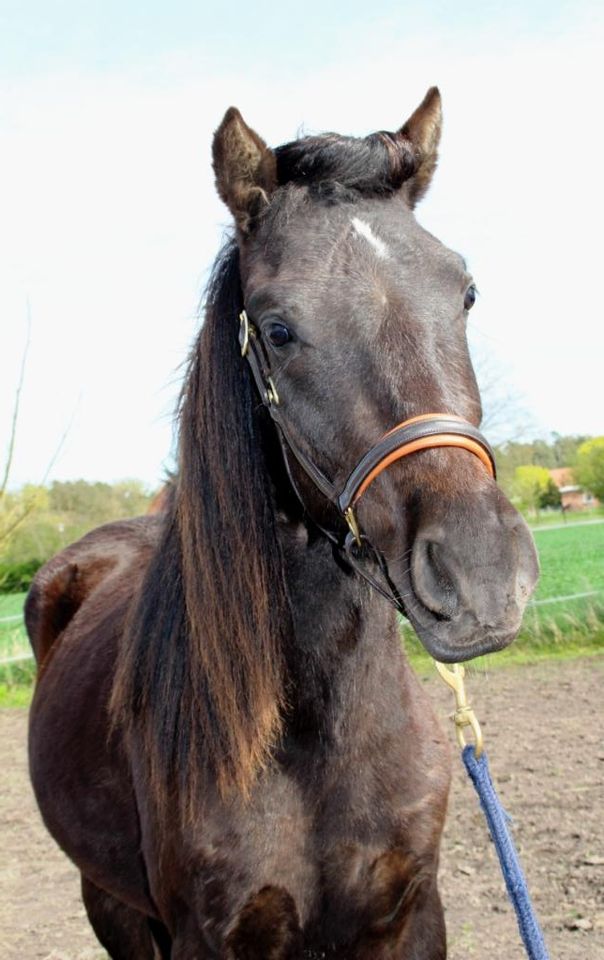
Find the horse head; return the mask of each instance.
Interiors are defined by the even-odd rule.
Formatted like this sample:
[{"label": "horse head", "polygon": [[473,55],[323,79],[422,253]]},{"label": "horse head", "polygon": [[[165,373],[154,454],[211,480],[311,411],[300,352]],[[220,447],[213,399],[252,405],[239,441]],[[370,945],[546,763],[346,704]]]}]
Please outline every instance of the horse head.
[{"label": "horse head", "polygon": [[[271,150],[233,107],[227,112],[214,138],[213,153],[218,191],[235,218],[245,318],[255,336],[270,387],[287,440],[283,447],[291,479],[308,513],[320,528],[339,531],[344,520],[306,463],[335,490],[342,490],[355,467],[377,440],[398,424],[433,413],[462,420],[471,431],[481,423],[481,401],[468,350],[465,324],[476,297],[475,281],[462,257],[442,244],[416,221],[414,207],[428,188],[436,165],[441,126],[441,97],[434,87],[408,121],[395,132],[380,132],[360,139],[332,134],[303,138]],[[536,554],[529,530],[477,455],[463,445],[425,448],[395,461],[375,478],[355,507],[355,521],[382,560],[394,593],[429,653],[442,661],[464,660],[507,646],[518,632],[524,608],[539,575]]]}]

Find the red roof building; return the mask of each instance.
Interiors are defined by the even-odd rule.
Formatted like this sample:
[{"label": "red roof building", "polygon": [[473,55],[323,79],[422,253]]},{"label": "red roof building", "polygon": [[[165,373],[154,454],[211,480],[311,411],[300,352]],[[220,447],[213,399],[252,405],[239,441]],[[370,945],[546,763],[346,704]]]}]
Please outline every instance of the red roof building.
[{"label": "red roof building", "polygon": [[561,497],[562,509],[566,511],[577,511],[590,509],[599,505],[599,500],[576,483],[573,473],[572,468],[563,467],[551,469],[549,472],[560,492]]}]

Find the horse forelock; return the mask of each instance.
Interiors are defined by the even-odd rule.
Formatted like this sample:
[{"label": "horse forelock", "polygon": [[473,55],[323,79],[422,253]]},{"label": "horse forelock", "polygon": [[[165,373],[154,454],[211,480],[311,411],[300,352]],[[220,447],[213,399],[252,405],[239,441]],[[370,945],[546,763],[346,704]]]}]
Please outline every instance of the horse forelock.
[{"label": "horse forelock", "polygon": [[403,183],[413,175],[416,165],[416,159],[410,143],[403,138],[384,132],[379,132],[363,138],[358,138],[330,133],[314,136],[307,136],[283,145],[275,149],[278,185],[283,186],[289,183],[307,184],[316,192],[317,188],[330,195],[329,185],[338,185],[351,191],[358,196],[374,196],[387,195],[399,190]]},{"label": "horse forelock", "polygon": [[280,733],[284,700],[283,647],[290,628],[290,615],[270,484],[256,414],[258,404],[247,367],[238,350],[236,321],[242,304],[237,248],[230,244],[216,263],[208,291],[205,322],[191,354],[180,405],[179,464],[174,497],[166,515],[163,538],[151,564],[122,649],[113,696],[113,710],[138,737],[148,759],[151,782],[159,803],[164,802],[176,782],[183,814],[193,815],[204,777],[213,776],[224,794],[233,789],[245,794],[269,758]]}]

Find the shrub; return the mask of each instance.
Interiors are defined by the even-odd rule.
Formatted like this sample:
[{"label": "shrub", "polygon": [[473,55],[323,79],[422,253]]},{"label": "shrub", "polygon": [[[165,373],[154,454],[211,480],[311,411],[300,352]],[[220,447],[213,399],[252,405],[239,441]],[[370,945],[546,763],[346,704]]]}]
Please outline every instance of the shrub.
[{"label": "shrub", "polygon": [[33,559],[17,563],[0,563],[0,593],[5,594],[22,592],[28,590],[37,571],[42,566],[44,561],[37,559]]}]

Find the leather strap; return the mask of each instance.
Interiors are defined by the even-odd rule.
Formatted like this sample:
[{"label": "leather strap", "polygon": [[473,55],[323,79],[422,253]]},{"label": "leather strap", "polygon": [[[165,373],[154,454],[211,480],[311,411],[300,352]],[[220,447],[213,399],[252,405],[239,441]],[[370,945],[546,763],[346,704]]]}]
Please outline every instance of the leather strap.
[{"label": "leather strap", "polygon": [[[255,329],[248,319],[245,310],[240,315],[240,323],[239,338],[242,354],[248,361],[258,391],[273,420],[279,428],[279,435],[283,447],[283,441],[306,473],[327,499],[337,506],[338,497],[336,488],[333,484],[292,439],[287,426],[280,412],[278,393],[270,375],[270,366],[265,348]],[[291,480],[288,458],[284,453],[287,470]]]},{"label": "leather strap", "polygon": [[469,423],[456,416],[447,414],[426,414],[403,422],[390,431],[367,452],[351,473],[337,502],[342,513],[357,502],[374,480],[389,466],[397,460],[421,450],[439,447],[458,447],[469,451],[479,458],[492,477],[496,476],[495,459],[491,447],[479,431]]}]

